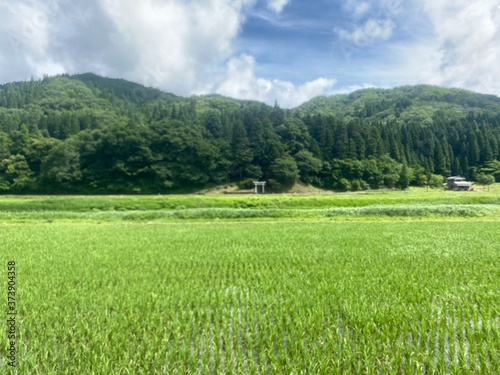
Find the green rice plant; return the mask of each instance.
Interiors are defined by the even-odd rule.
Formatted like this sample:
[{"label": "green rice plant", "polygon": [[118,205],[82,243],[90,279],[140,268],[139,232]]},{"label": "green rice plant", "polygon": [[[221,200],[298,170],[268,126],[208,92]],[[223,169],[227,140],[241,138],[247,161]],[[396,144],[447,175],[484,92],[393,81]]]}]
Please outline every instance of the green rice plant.
[{"label": "green rice plant", "polygon": [[[371,222],[252,222],[216,224],[185,220],[181,223],[148,224],[113,221],[105,225],[79,222],[8,224],[0,225],[2,263],[15,258],[19,266],[19,373],[42,374],[152,374],[219,373],[263,374],[272,373],[309,374],[492,373],[498,372],[497,356],[500,351],[500,307],[498,270],[500,234],[497,221]],[[0,358],[6,358],[4,344],[0,349]],[[5,331],[1,330],[0,341],[6,342]],[[0,361],[0,372],[7,370]]]}]

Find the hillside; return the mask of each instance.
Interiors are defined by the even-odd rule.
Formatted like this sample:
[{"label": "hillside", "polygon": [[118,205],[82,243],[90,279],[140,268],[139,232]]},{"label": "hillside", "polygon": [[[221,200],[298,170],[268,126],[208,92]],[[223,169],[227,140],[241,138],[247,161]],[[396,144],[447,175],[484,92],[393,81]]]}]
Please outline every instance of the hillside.
[{"label": "hillside", "polygon": [[0,191],[11,193],[156,193],[191,192],[235,182],[247,189],[253,179],[267,179],[270,191],[284,191],[298,181],[325,189],[356,190],[432,185],[439,186],[447,174],[462,174],[473,180],[487,173],[500,180],[500,98],[461,90],[426,86],[403,87],[394,89],[367,89],[344,95],[316,98],[293,110],[285,110],[253,101],[236,100],[216,95],[181,97],[120,79],[103,78],[90,73],[70,76],[47,77],[41,80],[0,85]]},{"label": "hillside", "polygon": [[449,89],[427,85],[419,85],[417,86],[406,86],[393,89],[377,89],[373,88],[360,90],[349,94],[326,97],[317,97],[295,109],[294,112],[300,115],[313,114],[333,115],[345,119],[360,118],[374,120],[397,120],[404,122],[432,123],[435,116],[444,116],[454,119],[464,118],[471,113],[478,115],[483,114],[494,116],[500,114],[500,98],[492,95],[484,95],[460,89]]}]

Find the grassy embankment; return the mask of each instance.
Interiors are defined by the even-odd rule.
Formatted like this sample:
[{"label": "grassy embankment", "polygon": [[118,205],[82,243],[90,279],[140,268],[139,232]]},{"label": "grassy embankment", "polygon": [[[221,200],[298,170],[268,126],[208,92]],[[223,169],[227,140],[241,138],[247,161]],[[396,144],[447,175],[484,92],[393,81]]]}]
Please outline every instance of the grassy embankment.
[{"label": "grassy embankment", "polygon": [[362,193],[356,193],[305,195],[235,195],[141,196],[30,196],[17,197],[5,196],[0,198],[0,222],[8,223],[41,221],[46,222],[62,221],[73,222],[146,222],[194,220],[202,221],[211,220],[292,220],[333,221],[410,219],[415,220],[461,218],[483,220],[497,220],[500,216],[500,189],[497,184],[488,191],[463,192],[417,189],[406,191],[377,191]]}]

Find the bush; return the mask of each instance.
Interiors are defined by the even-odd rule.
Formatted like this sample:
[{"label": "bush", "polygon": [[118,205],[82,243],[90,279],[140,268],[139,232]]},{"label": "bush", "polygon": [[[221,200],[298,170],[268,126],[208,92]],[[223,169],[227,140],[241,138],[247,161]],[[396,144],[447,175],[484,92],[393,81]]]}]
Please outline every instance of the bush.
[{"label": "bush", "polygon": [[351,182],[351,191],[362,191],[369,190],[370,187],[368,183],[363,180],[357,179],[352,181]]},{"label": "bush", "polygon": [[351,190],[351,184],[347,179],[343,178],[340,178],[334,186],[335,190],[343,191],[347,191]]},{"label": "bush", "polygon": [[437,188],[442,188],[444,181],[444,180],[443,176],[439,175],[431,174],[428,180],[428,184],[430,187]]},{"label": "bush", "polygon": [[254,188],[254,183],[252,182],[256,180],[249,178],[247,179],[245,179],[238,182],[237,186],[241,189],[245,190]]},{"label": "bush", "polygon": [[476,176],[477,181],[480,185],[487,186],[492,184],[495,183],[495,179],[494,176],[482,173],[481,173]]},{"label": "bush", "polygon": [[276,187],[278,184],[282,187],[286,187],[291,186],[295,183],[299,175],[299,172],[296,161],[291,157],[286,157],[282,158],[277,158],[271,166],[271,172],[273,176],[273,180]]}]

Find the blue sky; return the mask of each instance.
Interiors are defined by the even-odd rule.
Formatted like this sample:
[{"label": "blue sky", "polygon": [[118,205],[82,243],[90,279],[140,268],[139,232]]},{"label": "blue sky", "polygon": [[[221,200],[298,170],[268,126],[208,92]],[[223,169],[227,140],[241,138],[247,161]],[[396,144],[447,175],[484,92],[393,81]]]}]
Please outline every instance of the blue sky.
[{"label": "blue sky", "polygon": [[92,72],[107,76],[124,78],[181,95],[217,93],[237,98],[261,100],[272,105],[276,100],[282,107],[294,107],[316,96],[347,92],[366,87],[390,87],[423,83],[462,88],[500,95],[500,4],[498,0],[343,0],[143,0],[0,0],[0,83],[62,73]]}]

